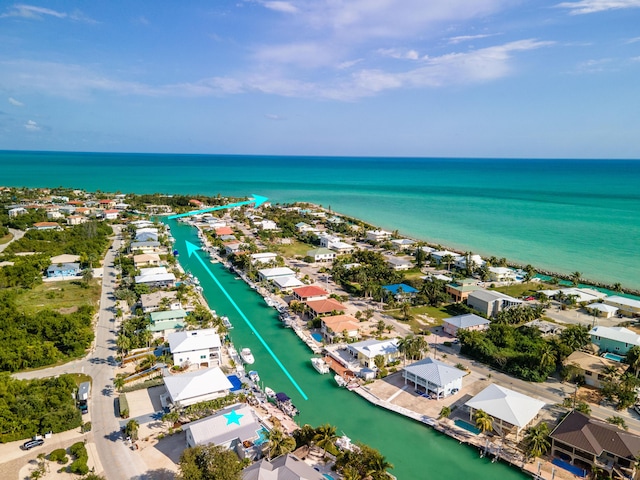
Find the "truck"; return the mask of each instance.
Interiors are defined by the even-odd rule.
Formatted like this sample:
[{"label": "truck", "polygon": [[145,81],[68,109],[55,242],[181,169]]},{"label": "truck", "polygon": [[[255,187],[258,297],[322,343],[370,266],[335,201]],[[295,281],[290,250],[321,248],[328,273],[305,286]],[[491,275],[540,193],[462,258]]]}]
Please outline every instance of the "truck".
[{"label": "truck", "polygon": [[90,394],[91,386],[90,382],[84,382],[79,385],[77,394],[77,398],[78,406],[82,414],[88,413],[88,402]]}]

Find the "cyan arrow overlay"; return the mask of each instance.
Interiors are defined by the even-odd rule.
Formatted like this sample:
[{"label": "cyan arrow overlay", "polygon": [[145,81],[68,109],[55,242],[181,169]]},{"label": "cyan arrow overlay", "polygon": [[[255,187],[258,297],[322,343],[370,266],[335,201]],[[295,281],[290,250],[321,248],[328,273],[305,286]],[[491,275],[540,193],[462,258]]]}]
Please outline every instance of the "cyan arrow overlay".
[{"label": "cyan arrow overlay", "polygon": [[257,208],[269,199],[266,197],[253,194],[251,199],[246,201],[233,203],[231,204],[213,207],[199,210],[191,211],[186,213],[173,215],[168,217],[170,219],[174,219],[189,216],[220,210],[246,205],[253,203],[255,203],[254,208]]},{"label": "cyan arrow overlay", "polygon": [[[263,338],[238,306],[219,281],[210,270],[209,267],[200,256],[196,254],[195,256],[225,296],[247,324],[251,330],[287,377],[302,396],[304,400],[308,400],[308,397],[294,379]],[[187,253],[190,258],[200,248],[188,241],[186,241]]]}]

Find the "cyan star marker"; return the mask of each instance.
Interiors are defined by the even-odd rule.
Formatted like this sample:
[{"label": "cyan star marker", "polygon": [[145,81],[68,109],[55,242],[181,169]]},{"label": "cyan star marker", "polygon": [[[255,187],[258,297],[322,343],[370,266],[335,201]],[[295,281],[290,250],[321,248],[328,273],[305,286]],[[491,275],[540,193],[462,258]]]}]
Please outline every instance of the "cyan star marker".
[{"label": "cyan star marker", "polygon": [[238,425],[240,425],[240,419],[245,415],[243,414],[239,414],[234,410],[233,409],[230,413],[222,415],[227,419],[227,425],[234,423]]}]

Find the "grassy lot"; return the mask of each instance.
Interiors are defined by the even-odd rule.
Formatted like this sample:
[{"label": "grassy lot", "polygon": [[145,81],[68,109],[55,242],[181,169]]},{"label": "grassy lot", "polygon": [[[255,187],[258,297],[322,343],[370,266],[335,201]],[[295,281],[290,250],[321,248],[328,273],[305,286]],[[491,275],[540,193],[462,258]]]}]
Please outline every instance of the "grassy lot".
[{"label": "grassy lot", "polygon": [[16,303],[23,313],[29,314],[33,314],[45,308],[47,308],[64,313],[75,307],[87,304],[97,306],[101,292],[101,286],[98,280],[93,279],[88,288],[82,287],[79,281],[75,280],[71,281],[49,282],[38,285],[30,290],[21,290]]},{"label": "grassy lot", "polygon": [[[466,313],[466,310],[462,309],[459,304],[452,304],[439,307],[426,306],[412,307],[411,310],[411,314],[413,317],[408,324],[414,333],[422,333],[427,327],[417,320],[416,316],[423,315],[433,318],[435,321],[429,324],[432,326],[437,326],[442,325],[444,319],[454,316]],[[397,320],[405,323],[402,319],[402,313],[400,309],[385,312]]]},{"label": "grassy lot", "polygon": [[1,237],[0,238],[0,245],[8,243],[13,238],[13,234],[10,233],[6,235]]},{"label": "grassy lot", "polygon": [[407,280],[417,280],[424,276],[424,273],[419,269],[415,268],[413,269],[407,270],[404,274],[404,278]]},{"label": "grassy lot", "polygon": [[319,247],[294,240],[291,244],[286,245],[278,245],[278,250],[281,255],[288,258],[293,258],[297,256],[304,257],[309,250],[317,248]]},{"label": "grassy lot", "polygon": [[[538,290],[547,289],[551,289],[555,287],[549,284],[545,284],[540,282],[530,282],[526,283],[515,284],[508,286],[502,286],[495,288],[495,290],[506,294],[511,296],[515,298],[519,298],[535,294]],[[559,288],[556,285],[555,288]]]}]

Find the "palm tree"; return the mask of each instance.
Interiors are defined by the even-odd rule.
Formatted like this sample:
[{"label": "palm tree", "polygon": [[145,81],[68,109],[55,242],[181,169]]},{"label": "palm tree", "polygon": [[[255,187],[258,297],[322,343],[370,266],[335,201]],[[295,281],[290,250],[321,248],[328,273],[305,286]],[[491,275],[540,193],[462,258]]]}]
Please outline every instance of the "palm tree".
[{"label": "palm tree", "polygon": [[543,422],[538,425],[527,429],[524,439],[527,447],[527,453],[533,457],[538,457],[544,455],[548,450],[550,446],[549,437],[549,428],[547,423]]},{"label": "palm tree", "polygon": [[545,369],[554,365],[556,361],[556,356],[554,350],[550,344],[546,343],[539,351],[539,364],[541,369]]},{"label": "palm tree", "polygon": [[572,282],[574,285],[578,285],[581,279],[581,272],[577,271],[574,271],[570,276],[570,278]]},{"label": "palm tree", "polygon": [[493,430],[493,418],[483,410],[480,409],[475,412],[473,416],[476,426],[481,432],[485,432]]},{"label": "palm tree", "polygon": [[635,377],[638,378],[638,374],[640,369],[640,346],[633,346],[627,353],[625,359],[625,363],[627,363],[631,369],[633,369],[635,373]]},{"label": "palm tree", "polygon": [[610,424],[618,426],[627,431],[628,427],[623,417],[617,416],[613,416],[611,417],[606,418],[606,422],[610,423]]},{"label": "palm tree", "polygon": [[139,424],[137,420],[133,419],[131,419],[126,425],[125,429],[125,433],[129,436],[130,436],[133,441],[137,440],[137,436],[139,428]]},{"label": "palm tree", "polygon": [[269,459],[274,458],[292,451],[295,449],[296,443],[293,438],[284,434],[280,429],[275,428],[267,433],[268,443],[268,455]]},{"label": "palm tree", "polygon": [[441,263],[443,263],[447,265],[447,272],[448,270],[449,272],[451,263],[453,263],[453,256],[449,254],[445,254],[441,259]]},{"label": "palm tree", "polygon": [[389,478],[387,474],[387,470],[394,468],[392,464],[388,462],[384,456],[378,453],[372,458],[368,464],[368,468],[365,475],[375,479]]},{"label": "palm tree", "polygon": [[439,414],[439,418],[445,418],[449,417],[452,412],[450,407],[445,405],[445,406],[442,407]]},{"label": "palm tree", "polygon": [[406,321],[410,321],[412,317],[411,312],[411,304],[408,302],[403,302],[401,308],[403,316],[403,320]]},{"label": "palm tree", "polygon": [[124,386],[125,384],[125,377],[122,375],[118,375],[113,379],[114,387],[119,393]]},{"label": "palm tree", "polygon": [[386,358],[382,355],[379,354],[374,356],[374,363],[378,370],[378,374],[380,374],[386,363]]},{"label": "palm tree", "polygon": [[336,432],[336,427],[329,424],[325,424],[318,427],[314,436],[314,440],[317,446],[321,447],[323,450],[323,457],[326,453],[327,449],[331,444],[333,447],[335,441],[337,437]]}]

